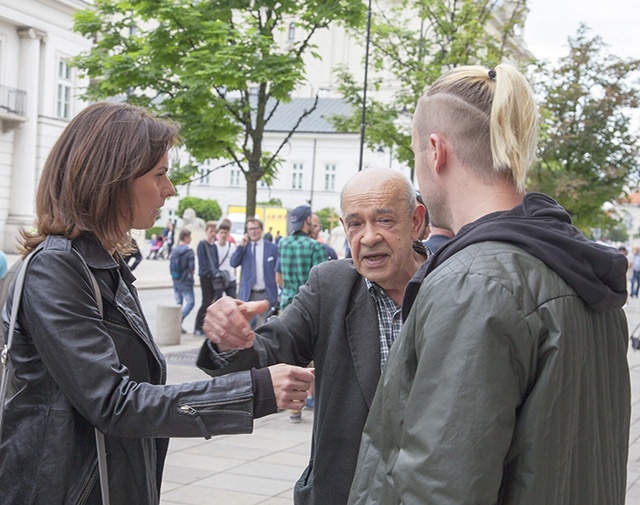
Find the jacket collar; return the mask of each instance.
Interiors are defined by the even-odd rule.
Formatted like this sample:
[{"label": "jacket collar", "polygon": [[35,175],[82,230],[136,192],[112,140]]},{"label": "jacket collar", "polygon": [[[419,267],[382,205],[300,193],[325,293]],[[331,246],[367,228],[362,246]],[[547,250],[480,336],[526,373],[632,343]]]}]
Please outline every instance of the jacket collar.
[{"label": "jacket collar", "polygon": [[72,244],[81,254],[91,269],[100,270],[105,270],[120,269],[122,275],[124,279],[130,282],[134,282],[136,278],[131,272],[122,259],[120,254],[116,252],[117,260],[105,249],[93,233],[84,232],[72,240]]}]

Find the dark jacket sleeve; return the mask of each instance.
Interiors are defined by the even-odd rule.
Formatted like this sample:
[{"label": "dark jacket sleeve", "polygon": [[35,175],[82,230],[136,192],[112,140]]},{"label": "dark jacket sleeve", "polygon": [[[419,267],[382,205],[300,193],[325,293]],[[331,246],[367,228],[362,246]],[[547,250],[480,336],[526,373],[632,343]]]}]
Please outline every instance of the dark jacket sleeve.
[{"label": "dark jacket sleeve", "polygon": [[188,255],[188,271],[192,273],[192,275],[195,270],[195,256],[192,250],[189,250]]},{"label": "dark jacket sleeve", "polygon": [[41,380],[41,374],[48,373],[58,389],[75,409],[94,426],[107,435],[122,437],[139,437],[204,436],[227,433],[247,433],[252,431],[253,401],[251,376],[249,372],[184,384],[164,385],[132,380],[125,364],[126,356],[120,359],[108,327],[98,311],[93,286],[79,258],[71,251],[51,251],[43,250],[33,258],[26,276],[19,316],[20,349],[16,359],[34,360],[36,355],[42,363],[22,363],[26,389],[30,381]]},{"label": "dark jacket sleeve", "polygon": [[215,349],[207,341],[202,346],[197,362],[198,366],[212,376],[222,375],[231,372],[250,369],[254,367],[263,367],[281,363],[286,363],[306,367],[312,360],[319,325],[321,306],[320,277],[317,269],[312,269],[309,279],[280,317],[272,318],[266,323],[257,329],[254,344],[252,348],[239,351],[235,357],[229,361],[228,366],[220,365],[220,360],[214,359]]},{"label": "dark jacket sleeve", "polygon": [[247,248],[243,246],[239,245],[237,245],[237,247],[235,251],[230,259],[230,265],[235,268],[241,265]]},{"label": "dark jacket sleeve", "polygon": [[206,253],[204,241],[201,240],[198,244],[196,250],[198,262],[198,274],[201,276],[206,275],[210,275],[209,270],[209,261]]}]

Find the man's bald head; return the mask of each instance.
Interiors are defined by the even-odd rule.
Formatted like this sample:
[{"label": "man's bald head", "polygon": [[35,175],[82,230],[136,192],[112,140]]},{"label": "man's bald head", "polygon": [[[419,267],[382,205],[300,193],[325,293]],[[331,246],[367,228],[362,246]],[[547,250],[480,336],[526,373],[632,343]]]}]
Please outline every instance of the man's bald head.
[{"label": "man's bald head", "polygon": [[389,191],[396,192],[400,198],[404,201],[407,211],[411,214],[417,205],[416,192],[410,181],[402,173],[386,168],[369,168],[359,172],[350,179],[343,188],[341,195],[341,211],[344,215],[344,198],[355,195],[374,195]]}]

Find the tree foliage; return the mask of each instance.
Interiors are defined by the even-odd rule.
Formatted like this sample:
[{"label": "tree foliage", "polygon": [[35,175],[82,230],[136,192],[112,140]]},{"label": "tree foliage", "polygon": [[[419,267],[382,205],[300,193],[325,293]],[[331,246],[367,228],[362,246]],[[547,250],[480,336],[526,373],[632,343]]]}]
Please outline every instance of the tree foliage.
[{"label": "tree foliage", "polygon": [[624,226],[619,225],[610,229],[605,232],[605,238],[612,242],[626,242],[629,240],[629,236],[628,232]]},{"label": "tree foliage", "polygon": [[[263,148],[264,133],[270,119],[280,103],[288,101],[290,93],[305,80],[304,56],[314,51],[312,40],[316,32],[334,22],[355,26],[363,20],[363,4],[357,0],[95,0],[92,8],[76,13],[75,30],[96,43],[92,49],[75,60],[75,65],[92,79],[85,97],[93,100],[126,95],[126,100],[165,113],[182,124],[182,138],[187,149],[198,161],[221,158],[233,160],[243,172],[247,182],[247,214],[254,214],[257,180],[273,178],[279,163],[278,153],[300,122],[313,108],[306,110],[278,148],[272,153]],[[297,38],[287,44],[281,44],[277,36],[294,22]]]},{"label": "tree foliage", "polygon": [[210,199],[204,199],[188,196],[183,198],[179,201],[178,208],[178,215],[182,216],[184,212],[188,207],[194,210],[197,216],[205,221],[217,221],[222,215],[222,211],[217,201]]},{"label": "tree foliage", "polygon": [[258,206],[265,206],[282,207],[282,200],[279,198],[272,198],[267,201],[257,203]]},{"label": "tree foliage", "polygon": [[[481,64],[490,67],[495,66],[505,56],[514,53],[513,35],[522,26],[527,0],[500,2],[493,0],[400,0],[383,11],[373,13],[371,27],[371,64],[373,72],[389,71],[398,87],[391,100],[385,101],[368,97],[367,102],[365,139],[370,148],[382,147],[391,150],[397,160],[413,167],[413,154],[410,148],[410,118],[417,102],[426,87],[435,81],[444,71],[460,65]],[[334,124],[342,130],[359,131],[362,100],[362,85],[344,68],[339,72],[340,88],[345,98],[357,110],[352,117],[333,118]],[[370,84],[378,91],[383,83],[382,78],[372,78]]]},{"label": "tree foliage", "polygon": [[330,231],[335,227],[340,225],[339,218],[339,213],[334,208],[330,207],[326,207],[314,212],[320,217],[321,225],[321,229]]},{"label": "tree foliage", "polygon": [[637,83],[640,60],[626,60],[610,55],[600,37],[592,36],[586,26],[581,26],[575,37],[569,39],[570,53],[561,59],[556,68],[544,63],[540,64],[532,75],[532,80],[541,97],[541,139],[538,162],[529,174],[528,190],[542,191],[553,197],[570,212],[575,225],[588,233],[590,228],[609,228],[616,217],[602,209],[605,202],[614,202],[622,196],[630,183],[636,181],[640,170],[640,138],[637,132],[632,131],[630,111],[640,106],[640,89]]}]

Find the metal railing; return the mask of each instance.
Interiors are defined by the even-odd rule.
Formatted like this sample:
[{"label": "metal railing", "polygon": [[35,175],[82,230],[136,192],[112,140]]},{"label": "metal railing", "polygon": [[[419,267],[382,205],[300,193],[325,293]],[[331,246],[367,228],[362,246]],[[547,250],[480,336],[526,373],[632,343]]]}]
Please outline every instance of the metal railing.
[{"label": "metal railing", "polygon": [[0,110],[3,110],[7,112],[22,116],[26,115],[26,91],[21,90],[9,87],[4,85],[0,85]]}]

